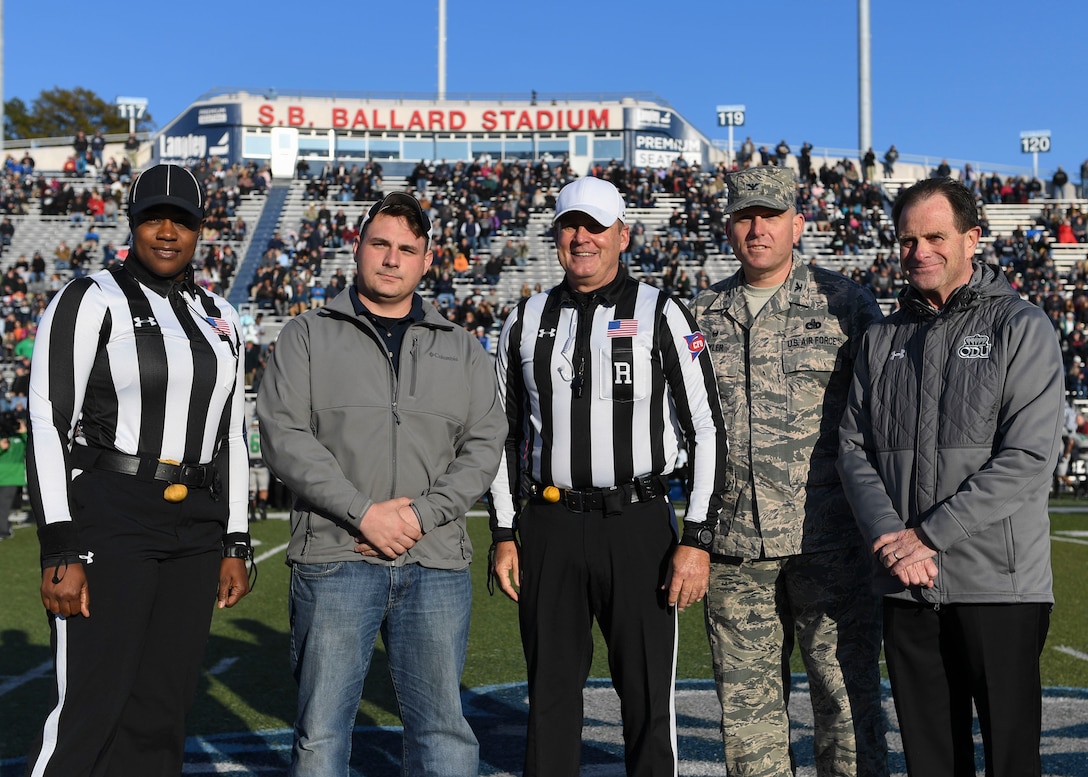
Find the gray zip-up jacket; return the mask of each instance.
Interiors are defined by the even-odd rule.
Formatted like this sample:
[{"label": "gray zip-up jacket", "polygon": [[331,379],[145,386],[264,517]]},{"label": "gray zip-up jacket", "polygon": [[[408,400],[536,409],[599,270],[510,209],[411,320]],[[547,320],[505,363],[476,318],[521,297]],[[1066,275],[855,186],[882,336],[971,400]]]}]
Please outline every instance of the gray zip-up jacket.
[{"label": "gray zip-up jacket", "polygon": [[[324,307],[309,311],[287,323],[276,341],[273,356],[260,386],[257,404],[265,462],[294,493],[288,561],[308,563],[355,561],[386,564],[418,563],[429,568],[461,569],[471,561],[472,549],[466,527],[465,513],[487,489],[496,473],[507,421],[500,405],[490,357],[471,334],[442,318],[432,306],[424,304],[424,321],[413,324],[403,337],[398,376],[374,325],[364,316],[356,315],[348,288]],[[362,517],[373,503],[404,496],[411,497],[425,536],[395,562],[360,555],[354,549]]]},{"label": "gray zip-up jacket", "polygon": [[1040,308],[1019,298],[996,266],[976,265],[972,281],[957,291],[941,311],[933,310],[910,288],[900,297],[901,309],[868,329],[857,361],[848,405],[840,429],[839,471],[857,522],[870,546],[882,534],[919,526],[938,551],[935,587],[906,589],[879,564],[873,564],[877,592],[934,604],[1053,602],[1049,531],[1048,496],[1061,439],[1064,393],[1062,362],[1055,331]]}]

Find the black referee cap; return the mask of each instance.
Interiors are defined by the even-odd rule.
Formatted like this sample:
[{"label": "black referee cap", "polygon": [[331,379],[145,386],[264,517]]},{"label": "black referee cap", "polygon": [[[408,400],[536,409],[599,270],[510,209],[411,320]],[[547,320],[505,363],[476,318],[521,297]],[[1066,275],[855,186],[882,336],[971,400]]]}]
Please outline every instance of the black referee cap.
[{"label": "black referee cap", "polygon": [[130,222],[135,225],[141,222],[140,216],[149,209],[158,206],[168,206],[175,207],[191,215],[198,222],[204,217],[205,199],[204,189],[198,180],[188,169],[173,164],[160,164],[147,169],[138,176],[130,187],[127,199],[128,211]]}]

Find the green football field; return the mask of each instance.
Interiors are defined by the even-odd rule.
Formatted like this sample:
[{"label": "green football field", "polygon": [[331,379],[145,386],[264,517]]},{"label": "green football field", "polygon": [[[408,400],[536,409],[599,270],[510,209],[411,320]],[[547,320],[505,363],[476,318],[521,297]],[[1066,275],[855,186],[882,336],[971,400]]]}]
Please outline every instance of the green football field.
[{"label": "green football field", "polygon": [[[289,728],[295,707],[294,686],[288,663],[287,591],[288,571],[283,562],[288,530],[285,520],[270,519],[252,526],[260,572],[256,590],[233,610],[216,611],[205,661],[206,670],[189,725],[189,734],[212,734]],[[0,543],[0,570],[5,592],[0,610],[0,761],[24,755],[45,714],[51,671],[47,623],[38,594],[37,542],[32,528],[20,526],[11,540]],[[1082,577],[1088,560],[1088,512],[1055,512],[1051,515],[1057,604],[1043,661],[1043,686],[1088,688],[1088,599]],[[515,605],[500,594],[490,598],[485,587],[485,563],[488,540],[486,517],[473,513],[469,526],[476,549],[474,569],[475,594],[469,651],[463,682],[466,689],[524,681],[524,668],[517,630]],[[710,660],[700,607],[680,613],[680,649],[677,677],[683,680],[711,678]],[[382,652],[379,645],[359,712],[358,724],[395,725],[399,723]],[[609,675],[600,637],[590,677],[605,678]],[[793,672],[803,671],[795,655]]]}]

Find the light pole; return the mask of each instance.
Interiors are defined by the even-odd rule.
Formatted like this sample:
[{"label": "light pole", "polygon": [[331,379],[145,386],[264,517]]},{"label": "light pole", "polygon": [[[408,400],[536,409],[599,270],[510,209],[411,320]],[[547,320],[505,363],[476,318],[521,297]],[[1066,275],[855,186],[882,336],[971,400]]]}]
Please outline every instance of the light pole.
[{"label": "light pole", "polygon": [[437,67],[438,81],[437,85],[438,97],[439,100],[444,100],[446,95],[446,0],[438,0],[438,60]]},{"label": "light pole", "polygon": [[3,20],[3,0],[0,0],[0,154],[3,154],[4,148],[4,108],[3,71],[3,43],[4,39]]},{"label": "light pole", "polygon": [[872,145],[871,67],[870,42],[870,25],[869,0],[858,0],[858,49],[859,71],[858,96],[859,130],[859,155],[864,154]]}]

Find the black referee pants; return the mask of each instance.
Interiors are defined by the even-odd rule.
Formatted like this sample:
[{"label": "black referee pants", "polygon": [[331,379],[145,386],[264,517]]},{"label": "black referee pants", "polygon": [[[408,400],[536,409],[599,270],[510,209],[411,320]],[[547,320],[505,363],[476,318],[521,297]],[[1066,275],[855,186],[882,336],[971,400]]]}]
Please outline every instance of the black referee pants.
[{"label": "black referee pants", "polygon": [[1040,775],[1041,700],[1040,657],[1048,630],[1051,605],[1039,603],[1021,604],[942,605],[940,609],[885,597],[884,604],[884,649],[910,777],[975,777],[976,769],[972,725],[972,701],[977,711],[983,741],[986,777],[1031,777]]},{"label": "black referee pants", "polygon": [[519,618],[528,674],[529,712],[525,777],[575,777],[579,774],[584,688],[591,665],[593,649],[592,624],[596,618],[607,644],[612,681],[621,701],[627,775],[674,777],[677,767],[675,720],[673,697],[676,649],[676,614],[661,588],[676,540],[671,505],[663,498],[626,506],[621,514],[608,517],[601,510],[575,514],[561,504],[548,504],[534,498],[519,516],[522,583],[519,596]]},{"label": "black referee pants", "polygon": [[225,502],[212,500],[207,489],[191,489],[186,500],[174,505],[163,500],[164,483],[144,483],[124,475],[95,471],[82,473],[73,483],[74,518],[80,529],[81,545],[94,554],[92,562],[84,565],[90,596],[90,618],[49,616],[56,671],[53,701],[40,738],[28,758],[26,773],[46,777],[141,775],[180,775],[182,766],[186,715],[196,691],[218,583]]}]

